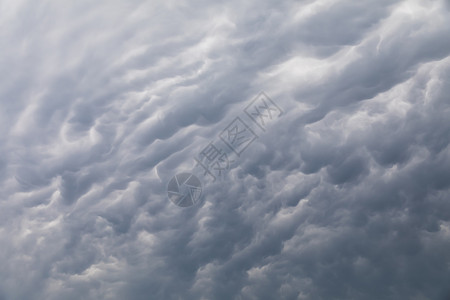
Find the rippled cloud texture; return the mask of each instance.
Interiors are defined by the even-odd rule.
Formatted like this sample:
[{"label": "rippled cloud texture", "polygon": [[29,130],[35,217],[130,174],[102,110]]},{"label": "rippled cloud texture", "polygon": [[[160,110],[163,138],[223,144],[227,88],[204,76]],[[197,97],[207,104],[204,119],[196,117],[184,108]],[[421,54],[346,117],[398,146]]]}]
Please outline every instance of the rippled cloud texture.
[{"label": "rippled cloud texture", "polygon": [[[134,299],[414,299],[450,300],[450,1],[415,0],[221,1],[43,1],[0,1],[0,299]],[[286,113],[250,146],[224,180],[205,185],[201,205],[182,209],[167,199],[166,184],[173,175],[193,168],[195,155],[214,138],[261,91],[265,91]]]}]

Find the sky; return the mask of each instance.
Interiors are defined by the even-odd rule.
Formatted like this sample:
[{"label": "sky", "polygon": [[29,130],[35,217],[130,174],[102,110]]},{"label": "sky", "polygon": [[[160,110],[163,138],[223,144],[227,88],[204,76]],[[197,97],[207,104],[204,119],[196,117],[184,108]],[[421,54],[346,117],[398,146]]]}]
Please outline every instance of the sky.
[{"label": "sky", "polygon": [[[194,299],[199,300],[260,299],[450,300],[450,0],[344,0],[148,1],[134,0],[64,1],[0,0],[0,300],[119,299]],[[167,189],[172,177],[187,172],[201,181],[201,195],[197,204],[181,208],[170,201]],[[216,180],[205,174],[196,160],[209,145],[216,145],[232,161]],[[234,123],[245,124],[254,137],[243,152],[233,152],[224,144]],[[262,128],[246,112],[262,97],[278,109]]]}]

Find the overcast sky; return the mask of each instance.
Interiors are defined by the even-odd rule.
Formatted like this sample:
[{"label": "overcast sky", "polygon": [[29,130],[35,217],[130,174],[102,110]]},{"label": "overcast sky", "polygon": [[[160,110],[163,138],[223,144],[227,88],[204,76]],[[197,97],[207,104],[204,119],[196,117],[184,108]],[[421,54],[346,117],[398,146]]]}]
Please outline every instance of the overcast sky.
[{"label": "overcast sky", "polygon": [[[156,299],[219,300],[240,299],[297,299],[450,300],[450,0],[419,0],[215,1],[135,0],[65,1],[1,0],[0,11],[0,300]],[[194,157],[212,141],[220,141],[220,134],[237,117],[250,126],[258,137],[243,151],[223,177],[213,182],[197,169]],[[174,174],[195,171],[203,187],[201,202],[185,209],[168,200],[167,185]],[[262,90],[284,111],[262,130],[243,111]]]}]

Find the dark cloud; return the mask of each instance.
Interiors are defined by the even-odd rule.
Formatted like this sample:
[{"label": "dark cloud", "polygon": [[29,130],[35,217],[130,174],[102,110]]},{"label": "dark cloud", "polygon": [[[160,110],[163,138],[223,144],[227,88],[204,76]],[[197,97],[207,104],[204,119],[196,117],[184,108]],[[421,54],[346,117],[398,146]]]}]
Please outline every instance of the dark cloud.
[{"label": "dark cloud", "polygon": [[[0,299],[449,299],[450,193],[449,115],[450,36],[449,1],[315,1],[176,2],[112,1],[65,3],[20,1],[0,4],[0,71],[3,75],[0,90]],[[212,183],[195,165],[194,157],[211,141],[219,141],[219,134],[238,115],[251,125],[259,137],[238,158],[224,178]],[[181,209],[167,200],[166,185],[173,175],[194,170],[203,183],[203,198],[198,206]],[[245,116],[243,109],[263,89],[285,112],[263,132]]]}]

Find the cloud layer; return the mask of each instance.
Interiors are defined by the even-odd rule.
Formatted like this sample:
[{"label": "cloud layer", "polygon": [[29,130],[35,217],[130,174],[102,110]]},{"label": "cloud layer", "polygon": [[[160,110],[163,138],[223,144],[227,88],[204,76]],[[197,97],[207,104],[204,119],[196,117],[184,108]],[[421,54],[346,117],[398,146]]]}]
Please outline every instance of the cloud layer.
[{"label": "cloud layer", "polygon": [[[0,1],[0,150],[0,299],[415,299],[447,300],[450,296],[450,147],[450,3],[446,1],[396,0],[371,1],[228,1],[78,1],[66,2]],[[194,157],[237,116],[245,116],[243,109],[262,89],[286,112],[264,132],[255,126],[258,138],[239,158],[223,179],[212,183],[197,173],[204,184],[202,204],[188,208],[178,208],[167,199],[166,184],[174,174],[195,169]]]}]

